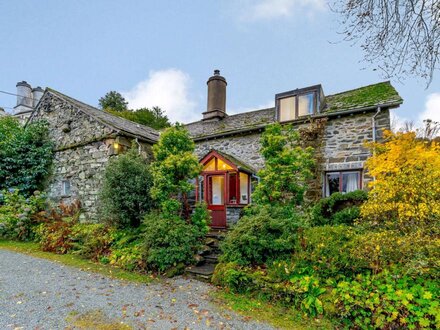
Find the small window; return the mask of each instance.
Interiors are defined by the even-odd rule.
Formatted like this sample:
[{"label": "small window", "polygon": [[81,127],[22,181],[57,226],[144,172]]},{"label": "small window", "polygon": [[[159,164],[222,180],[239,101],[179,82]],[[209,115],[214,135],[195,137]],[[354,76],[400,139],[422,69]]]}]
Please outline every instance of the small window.
[{"label": "small window", "polygon": [[278,114],[278,118],[280,122],[291,121],[306,116],[313,115],[319,112],[319,109],[321,104],[321,100],[324,96],[320,85],[318,85],[278,94],[276,94],[276,103]]},{"label": "small window", "polygon": [[245,173],[240,172],[239,174],[240,184],[240,203],[243,204],[248,204],[249,202],[249,193],[248,195],[249,189],[249,175]]},{"label": "small window", "polygon": [[315,93],[306,93],[308,94],[299,95],[298,98],[298,116],[302,116],[311,115],[314,113],[314,97]]},{"label": "small window", "polygon": [[232,167],[220,159],[217,159],[218,163],[217,164],[218,170],[232,170]]},{"label": "small window", "polygon": [[71,184],[70,180],[63,180],[62,183],[62,191],[64,196],[70,196],[71,194]]},{"label": "small window", "polygon": [[292,96],[294,97],[289,97],[283,98],[279,100],[280,116],[280,121],[288,121],[296,119],[296,96]]},{"label": "small window", "polygon": [[203,171],[215,171],[216,169],[216,163],[215,165],[216,158],[213,158],[204,166]]},{"label": "small window", "polygon": [[239,201],[238,196],[237,182],[238,183],[237,177],[237,173],[235,172],[231,173],[230,172],[228,176],[229,178],[229,204],[238,204]]},{"label": "small window", "polygon": [[327,197],[336,192],[340,192],[344,193],[351,192],[356,190],[361,189],[361,171],[354,171],[352,172],[330,172],[326,173],[325,178],[325,196]]}]

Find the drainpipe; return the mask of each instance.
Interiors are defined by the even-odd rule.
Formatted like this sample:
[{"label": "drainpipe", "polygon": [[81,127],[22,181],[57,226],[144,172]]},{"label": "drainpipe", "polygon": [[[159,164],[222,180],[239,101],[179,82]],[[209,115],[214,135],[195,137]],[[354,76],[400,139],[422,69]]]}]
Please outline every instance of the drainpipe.
[{"label": "drainpipe", "polygon": [[260,177],[254,174],[252,174],[251,177],[257,179],[258,184],[260,181]]},{"label": "drainpipe", "polygon": [[372,133],[373,141],[375,144],[376,140],[376,117],[380,114],[381,110],[381,107],[379,106],[378,105],[376,113],[373,115],[372,120]]},{"label": "drainpipe", "polygon": [[135,138],[135,142],[137,143],[138,147],[138,154],[141,155],[141,144],[139,142],[138,138]]},{"label": "drainpipe", "polygon": [[[375,114],[373,115],[372,120],[372,133],[373,143],[376,143],[377,138],[376,135],[376,117],[380,114],[381,110],[381,107],[379,106],[377,106],[377,110]],[[377,180],[376,179],[375,175],[374,177],[373,175],[373,181]],[[375,155],[375,151],[373,148],[373,155]]]}]

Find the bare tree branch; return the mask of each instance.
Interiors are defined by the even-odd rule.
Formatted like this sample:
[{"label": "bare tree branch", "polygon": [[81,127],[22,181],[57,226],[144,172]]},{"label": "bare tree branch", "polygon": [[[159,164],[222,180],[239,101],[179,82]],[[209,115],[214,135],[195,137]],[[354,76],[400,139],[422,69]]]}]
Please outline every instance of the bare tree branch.
[{"label": "bare tree branch", "polygon": [[400,80],[411,75],[418,76],[424,79],[428,87],[432,81],[435,71],[439,69],[440,55],[440,0],[330,0],[332,10],[340,14],[341,23],[344,27],[342,32],[345,36],[345,40],[352,42],[360,42],[364,53],[364,60],[383,72],[386,78],[394,77]]}]

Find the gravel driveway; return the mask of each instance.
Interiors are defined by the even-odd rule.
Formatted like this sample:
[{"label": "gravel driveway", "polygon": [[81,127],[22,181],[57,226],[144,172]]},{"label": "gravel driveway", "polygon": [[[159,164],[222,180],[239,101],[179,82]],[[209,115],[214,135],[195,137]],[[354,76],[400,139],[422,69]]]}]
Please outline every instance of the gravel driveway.
[{"label": "gravel driveway", "polygon": [[271,329],[269,325],[249,321],[229,311],[223,311],[210,302],[208,293],[212,287],[204,283],[179,277],[166,282],[147,285],[131,283],[108,278],[98,274],[85,272],[46,260],[4,250],[0,250],[0,329],[75,329],[88,326],[93,328],[98,326],[89,324],[90,319],[96,321],[100,319],[107,322],[114,324],[106,329],[122,327],[121,321],[135,329]]}]

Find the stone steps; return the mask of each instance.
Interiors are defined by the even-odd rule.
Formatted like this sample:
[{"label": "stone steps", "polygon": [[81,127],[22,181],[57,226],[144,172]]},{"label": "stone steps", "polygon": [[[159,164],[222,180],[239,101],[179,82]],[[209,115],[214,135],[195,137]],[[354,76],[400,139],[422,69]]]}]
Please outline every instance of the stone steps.
[{"label": "stone steps", "polygon": [[216,266],[218,262],[218,258],[221,253],[219,246],[221,241],[223,240],[226,235],[227,231],[225,230],[212,230],[206,235],[205,244],[198,253],[197,258],[197,265],[193,266],[187,267],[185,273],[189,276],[206,282],[210,282]]},{"label": "stone steps", "polygon": [[206,263],[206,264],[199,266],[193,266],[187,267],[185,273],[189,276],[202,281],[207,282],[211,282],[211,279],[215,269],[216,264]]}]

